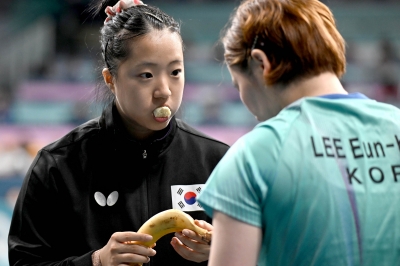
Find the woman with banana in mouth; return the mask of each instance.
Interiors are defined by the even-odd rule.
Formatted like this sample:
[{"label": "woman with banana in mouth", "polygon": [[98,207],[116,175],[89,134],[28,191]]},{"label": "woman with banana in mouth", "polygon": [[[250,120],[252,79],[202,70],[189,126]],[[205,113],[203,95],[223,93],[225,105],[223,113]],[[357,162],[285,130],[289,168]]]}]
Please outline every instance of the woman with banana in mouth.
[{"label": "woman with banana in mouth", "polygon": [[211,246],[192,230],[186,230],[160,238],[152,248],[134,243],[150,241],[153,236],[136,232],[153,215],[169,209],[179,209],[193,217],[197,226],[212,232],[211,221],[197,202],[196,197],[214,168],[228,149],[228,145],[213,139],[196,130],[175,116],[181,104],[184,87],[184,70],[183,47],[179,24],[171,17],[156,7],[144,4],[140,1],[126,0],[120,2],[102,1],[98,4],[97,13],[106,11],[107,17],[100,32],[100,41],[103,61],[100,71],[104,80],[99,92],[104,98],[105,106],[101,116],[73,129],[70,133],[40,150],[27,174],[15,207],[9,234],[9,265],[83,265],[88,266],[139,265],[143,264],[155,266],[167,265],[206,266]]}]

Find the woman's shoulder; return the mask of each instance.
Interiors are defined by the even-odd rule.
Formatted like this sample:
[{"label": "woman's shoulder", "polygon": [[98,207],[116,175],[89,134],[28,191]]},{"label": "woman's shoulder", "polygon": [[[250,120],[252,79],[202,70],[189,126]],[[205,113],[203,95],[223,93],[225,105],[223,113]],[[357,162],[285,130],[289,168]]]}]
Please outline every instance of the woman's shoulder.
[{"label": "woman's shoulder", "polygon": [[99,118],[94,118],[74,128],[60,138],[42,148],[42,150],[45,150],[49,152],[55,151],[62,148],[79,144],[87,140],[99,135],[100,129]]},{"label": "woman's shoulder", "polygon": [[229,148],[229,145],[225,143],[222,141],[218,140],[199,130],[188,124],[182,120],[180,119],[176,119],[177,128],[179,132],[183,134],[186,138],[191,138],[202,143],[209,143],[211,144],[220,146],[227,149]]}]

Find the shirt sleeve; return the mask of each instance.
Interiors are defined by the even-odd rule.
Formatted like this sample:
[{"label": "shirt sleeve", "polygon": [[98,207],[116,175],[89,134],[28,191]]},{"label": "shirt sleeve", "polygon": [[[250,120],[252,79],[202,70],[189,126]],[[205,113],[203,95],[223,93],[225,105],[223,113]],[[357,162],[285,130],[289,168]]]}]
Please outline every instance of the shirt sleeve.
[{"label": "shirt sleeve", "polygon": [[[258,227],[262,227],[262,209],[268,194],[269,187],[273,181],[275,165],[275,154],[277,150],[274,132],[268,129],[260,128],[252,131],[241,138],[235,143],[215,168],[199,196],[199,201],[207,214],[212,217],[213,211],[216,210],[239,220]],[[274,147],[269,143],[275,143]]]},{"label": "shirt sleeve", "polygon": [[66,205],[67,201],[60,196],[61,184],[60,172],[54,159],[48,151],[41,151],[34,160],[26,176],[18,197],[14,210],[8,238],[9,254],[9,264],[13,266],[24,265],[92,265],[91,255],[94,251],[89,251],[76,257],[68,255],[68,251],[73,243],[73,239],[69,240],[67,236],[74,230],[73,226],[68,222],[67,215],[71,216]]}]

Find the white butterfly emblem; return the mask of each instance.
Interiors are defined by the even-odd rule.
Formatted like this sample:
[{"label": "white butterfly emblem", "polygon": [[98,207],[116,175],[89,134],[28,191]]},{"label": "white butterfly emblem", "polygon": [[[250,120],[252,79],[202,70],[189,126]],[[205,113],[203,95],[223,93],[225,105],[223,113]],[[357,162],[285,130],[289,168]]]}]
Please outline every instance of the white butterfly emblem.
[{"label": "white butterfly emblem", "polygon": [[107,198],[100,192],[95,192],[94,196],[95,200],[100,206],[104,206],[109,205],[107,206],[112,206],[117,202],[119,195],[120,194],[116,191],[111,192]]}]

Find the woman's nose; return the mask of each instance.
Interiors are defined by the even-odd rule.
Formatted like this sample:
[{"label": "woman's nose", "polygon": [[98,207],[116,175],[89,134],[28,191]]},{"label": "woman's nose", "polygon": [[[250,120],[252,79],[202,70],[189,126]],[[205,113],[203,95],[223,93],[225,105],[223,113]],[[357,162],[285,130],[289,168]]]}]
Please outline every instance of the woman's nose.
[{"label": "woman's nose", "polygon": [[157,84],[157,85],[156,89],[154,93],[154,97],[159,98],[167,98],[172,95],[168,81],[166,78],[160,78],[160,80]]}]

